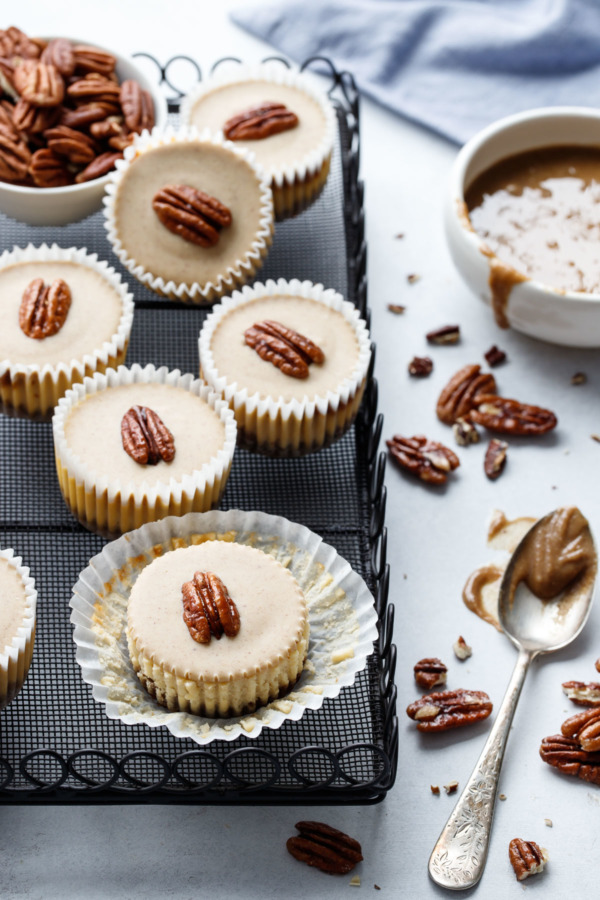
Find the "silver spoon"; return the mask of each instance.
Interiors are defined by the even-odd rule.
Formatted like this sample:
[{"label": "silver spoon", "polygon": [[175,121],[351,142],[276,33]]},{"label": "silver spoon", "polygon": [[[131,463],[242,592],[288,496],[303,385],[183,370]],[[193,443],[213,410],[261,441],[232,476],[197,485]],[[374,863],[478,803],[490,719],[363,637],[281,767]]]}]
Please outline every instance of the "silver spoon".
[{"label": "silver spoon", "polygon": [[586,521],[583,536],[590,538],[591,560],[586,576],[576,579],[577,586],[569,586],[556,597],[549,600],[539,600],[522,581],[514,588],[512,583],[516,567],[523,568],[526,552],[536,531],[548,527],[553,517],[564,515],[570,510],[556,510],[535,523],[516,548],[505,571],[499,590],[499,621],[505,633],[519,651],[517,662],[496,719],[477,764],[442,832],[429,859],[428,870],[433,882],[452,890],[466,890],[478,883],[485,866],[502,762],[510,727],[529,665],[536,656],[563,648],[575,639],[583,628],[590,612],[597,565],[597,557],[590,530]]}]

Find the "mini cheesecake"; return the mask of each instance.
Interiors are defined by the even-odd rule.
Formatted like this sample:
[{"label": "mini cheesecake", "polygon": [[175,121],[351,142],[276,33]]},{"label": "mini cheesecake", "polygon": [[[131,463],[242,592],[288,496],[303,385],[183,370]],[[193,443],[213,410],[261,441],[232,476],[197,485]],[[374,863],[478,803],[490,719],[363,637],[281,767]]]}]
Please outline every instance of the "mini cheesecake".
[{"label": "mini cheesecake", "polygon": [[0,550],[0,709],[6,706],[22,688],[32,660],[35,631],[37,593],[28,569],[22,566],[20,558],[15,557],[12,550]]},{"label": "mini cheesecake", "polygon": [[[233,542],[215,540],[168,552],[153,561],[139,575],[132,588],[128,605],[127,634],[130,657],[139,679],[149,693],[170,710],[188,712],[209,717],[230,717],[253,711],[279,697],[294,684],[302,672],[307,652],[309,632],[307,605],[302,591],[292,574],[274,558],[258,549]],[[220,580],[237,612],[238,630],[233,636],[211,633],[208,641],[200,642],[189,618],[185,616],[184,593],[196,573],[209,573]]]}]

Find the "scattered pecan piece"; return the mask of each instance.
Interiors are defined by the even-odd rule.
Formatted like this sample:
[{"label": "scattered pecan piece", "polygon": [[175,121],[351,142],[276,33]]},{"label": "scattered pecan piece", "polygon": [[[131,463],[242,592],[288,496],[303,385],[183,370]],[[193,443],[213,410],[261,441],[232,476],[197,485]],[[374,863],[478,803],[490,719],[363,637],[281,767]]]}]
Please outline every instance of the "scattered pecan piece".
[{"label": "scattered pecan piece", "polygon": [[132,132],[140,133],[144,130],[152,130],[155,121],[153,101],[149,93],[141,88],[137,81],[128,78],[120,86],[120,102],[127,128]]},{"label": "scattered pecan piece", "polygon": [[462,634],[453,645],[453,649],[456,656],[459,660],[463,661],[472,656],[472,648],[467,644]]},{"label": "scattered pecan piece", "polygon": [[414,674],[415,680],[418,686],[429,690],[436,686],[441,685],[446,683],[447,675],[447,667],[439,658],[425,658],[414,664]]},{"label": "scattered pecan piece", "polygon": [[40,277],[31,281],[23,293],[19,311],[19,325],[21,329],[28,337],[40,340],[55,334],[62,328],[66,320],[71,304],[71,292],[65,281],[57,278],[51,285],[46,286]]},{"label": "scattered pecan piece", "polygon": [[600,443],[600,434],[592,433],[590,436],[593,441]]},{"label": "scattered pecan piece", "polygon": [[540,848],[537,843],[523,840],[519,838],[514,838],[509,845],[509,858],[517,879],[521,881],[532,875],[540,873],[543,869],[548,859],[548,854],[545,848]]},{"label": "scattered pecan piece", "polygon": [[595,663],[595,667],[598,672],[600,672],[600,658],[598,658]]},{"label": "scattered pecan piece", "polygon": [[423,481],[434,484],[445,484],[449,473],[460,465],[459,459],[454,452],[440,443],[428,440],[425,436],[418,435],[408,439],[396,434],[392,439],[386,441],[389,451],[395,460],[404,468],[416,475]]},{"label": "scattered pecan piece", "polygon": [[50,41],[41,54],[41,61],[46,64],[53,65],[56,70],[63,76],[68,78],[75,72],[75,56],[71,42],[67,39],[63,38],[57,38]]},{"label": "scattered pecan piece", "polygon": [[409,717],[417,722],[417,729],[424,732],[441,732],[453,728],[466,726],[487,718],[491,713],[493,706],[487,694],[481,691],[469,691],[462,688],[452,691],[435,692],[422,697],[408,706],[406,711]]},{"label": "scattered pecan piece", "polygon": [[116,58],[112,55],[95,47],[81,44],[77,44],[72,49],[76,70],[87,73],[97,73],[107,76],[111,75],[114,71],[116,64]]},{"label": "scattered pecan piece", "polygon": [[431,331],[426,334],[426,338],[429,343],[441,345],[448,344],[456,344],[460,338],[460,327],[457,325],[448,325],[435,330]]},{"label": "scattered pecan piece", "polygon": [[493,345],[484,355],[484,357],[491,368],[501,364],[506,361],[506,353],[495,345]]},{"label": "scattered pecan piece", "polygon": [[14,138],[6,129],[0,129],[0,179],[11,182],[23,181],[27,176],[29,167],[31,160],[31,154],[25,142],[19,138]]},{"label": "scattered pecan piece", "polygon": [[438,785],[430,785],[430,789],[432,794],[436,795],[440,795],[440,789]]},{"label": "scattered pecan piece", "polygon": [[502,433],[518,435],[533,436],[544,434],[556,427],[558,418],[549,410],[512,399],[500,397],[494,394],[483,394],[478,397],[477,404],[471,411],[471,420],[480,425],[490,430]]},{"label": "scattered pecan piece", "polygon": [[540,747],[540,755],[542,760],[565,774],[576,776],[585,781],[600,785],[600,752],[592,752],[582,749],[576,739],[567,737],[560,734],[544,738]]},{"label": "scattered pecan piece", "polygon": [[412,273],[407,275],[407,281],[409,284],[413,284],[420,280],[421,276],[415,273]]},{"label": "scattered pecan piece", "polygon": [[428,357],[419,357],[415,356],[409,363],[408,368],[409,375],[416,377],[427,377],[433,371],[433,361]]},{"label": "scattered pecan piece", "polygon": [[29,165],[29,174],[31,175],[36,186],[45,188],[66,186],[73,182],[72,174],[68,168],[65,160],[58,156],[51,150],[47,148],[43,148],[36,151],[32,156]]},{"label": "scattered pecan piece", "polygon": [[254,140],[263,139],[272,135],[294,128],[298,123],[298,117],[283,104],[278,102],[266,101],[259,106],[247,109],[227,120],[224,126],[224,134],[226,138],[233,141],[244,140]]},{"label": "scattered pecan piece", "polygon": [[285,375],[302,379],[307,378],[309,374],[309,367],[311,363],[322,364],[325,358],[321,348],[305,336],[275,321],[267,320],[252,326],[244,332],[245,343],[256,351],[261,358],[271,363],[281,370]]},{"label": "scattered pecan piece", "polygon": [[62,125],[47,129],[44,133],[48,149],[59,156],[65,157],[72,163],[76,165],[87,165],[97,157],[97,147],[93,139],[82,132]]},{"label": "scattered pecan piece", "polygon": [[403,314],[407,308],[405,306],[398,304],[388,304],[387,309],[391,312],[395,314]]},{"label": "scattered pecan piece", "polygon": [[444,789],[447,795],[450,795],[456,793],[459,783],[458,781],[454,780],[449,783],[444,785]]},{"label": "scattered pecan piece", "polygon": [[124,415],[121,422],[121,432],[123,448],[134,461],[142,465],[156,465],[160,461],[170,462],[174,458],[175,452],[174,437],[157,413],[148,407],[136,405],[130,408]]},{"label": "scattered pecan piece", "polygon": [[220,229],[231,225],[232,217],[230,210],[217,199],[193,187],[186,185],[166,185],[153,196],[152,207],[161,222],[167,229],[189,242],[205,247],[212,247],[218,242]]},{"label": "scattered pecan piece", "polygon": [[577,705],[588,707],[600,707],[600,683],[586,683],[578,681],[570,681],[562,684],[562,688],[564,692],[571,701]]},{"label": "scattered pecan piece", "polygon": [[106,174],[114,168],[116,161],[123,158],[122,152],[116,152],[108,151],[96,157],[92,162],[76,175],[75,179],[76,183],[82,183],[93,180]]},{"label": "scattered pecan piece", "polygon": [[579,385],[587,383],[587,375],[583,372],[576,372],[571,378],[571,385]]},{"label": "scattered pecan piece", "polygon": [[461,418],[467,419],[471,411],[476,405],[480,396],[493,393],[496,389],[496,382],[492,373],[482,373],[480,365],[467,365],[455,373],[440,393],[436,407],[436,412],[439,419],[449,426]]},{"label": "scattered pecan piece", "polygon": [[561,731],[564,737],[573,738],[577,739],[582,749],[586,751],[596,751],[600,750],[600,709],[594,708],[590,708],[582,711],[572,716],[565,721],[561,727]]},{"label": "scattered pecan piece", "polygon": [[65,86],[61,75],[53,65],[48,65],[38,60],[29,59],[25,61],[16,67],[14,77],[15,87],[21,97],[36,106],[45,107],[52,107],[60,105],[63,101]]},{"label": "scattered pecan piece", "polygon": [[459,417],[452,426],[453,433],[457,444],[460,446],[466,446],[470,444],[478,443],[481,438],[477,429],[467,418]]},{"label": "scattered pecan piece", "polygon": [[209,643],[213,635],[218,641],[223,634],[231,638],[237,635],[240,629],[240,617],[236,606],[222,580],[215,573],[196,571],[192,580],[182,585],[182,597],[184,610],[183,618],[194,641],[205,644]]},{"label": "scattered pecan piece", "polygon": [[289,838],[286,844],[288,852],[296,859],[330,874],[346,874],[354,869],[357,864],[363,860],[362,849],[360,843],[346,834],[323,823],[312,821],[302,821],[295,824],[300,834]]},{"label": "scattered pecan piece", "polygon": [[506,463],[508,446],[507,442],[496,439],[492,439],[487,448],[484,459],[484,471],[489,480],[496,480],[502,473]]}]

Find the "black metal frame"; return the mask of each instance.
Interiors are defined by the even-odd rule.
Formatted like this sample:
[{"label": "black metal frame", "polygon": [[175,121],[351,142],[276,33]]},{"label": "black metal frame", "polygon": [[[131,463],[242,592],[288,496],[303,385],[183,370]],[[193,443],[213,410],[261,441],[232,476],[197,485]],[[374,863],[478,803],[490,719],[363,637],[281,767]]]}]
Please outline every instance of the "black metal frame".
[{"label": "black metal frame", "polygon": [[[394,607],[388,603],[389,566],[386,560],[387,536],[385,525],[385,454],[378,451],[383,419],[377,412],[377,383],[373,375],[374,351],[365,396],[354,429],[343,441],[354,440],[360,506],[366,520],[356,524],[353,540],[361,556],[363,576],[373,591],[378,618],[379,638],[368,661],[364,690],[375,725],[374,741],[347,742],[335,750],[319,744],[303,745],[282,761],[279,748],[271,751],[256,741],[242,738],[229,745],[190,748],[169,759],[156,750],[138,749],[119,758],[89,744],[66,756],[49,747],[38,747],[24,754],[16,767],[0,754],[0,803],[115,803],[126,802],[295,804],[374,803],[381,801],[395,782],[398,753],[398,730],[395,683],[396,647],[392,642]],[[317,56],[306,61],[302,68],[316,65],[326,69],[332,80],[329,94],[337,110],[340,129],[346,236],[348,294],[368,323],[370,314],[367,304],[366,247],[364,232],[363,185],[359,178],[359,97],[351,74],[338,73],[330,61]],[[168,316],[180,305],[153,297],[136,298],[136,309],[165,309]],[[7,534],[28,531],[23,525],[0,520],[0,546],[5,546]],[[168,68],[176,59],[187,59],[201,78],[199,66],[188,57],[175,57],[162,67],[151,57],[161,72],[161,81],[177,91],[168,79]],[[5,713],[0,713],[0,751],[6,739]],[[66,529],[78,536],[84,529],[73,523]],[[177,110],[179,98],[169,100],[170,111]],[[32,533],[43,526],[29,526]],[[365,770],[370,777],[358,777]],[[272,740],[277,744],[277,731]]]}]

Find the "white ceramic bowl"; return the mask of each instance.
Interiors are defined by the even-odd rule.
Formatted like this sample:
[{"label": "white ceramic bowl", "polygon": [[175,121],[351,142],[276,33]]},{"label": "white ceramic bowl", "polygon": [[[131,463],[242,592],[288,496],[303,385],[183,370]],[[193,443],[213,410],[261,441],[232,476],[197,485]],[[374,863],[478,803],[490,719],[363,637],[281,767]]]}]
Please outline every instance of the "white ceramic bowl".
[{"label": "white ceramic bowl", "polygon": [[[459,152],[452,171],[450,189],[446,198],[444,214],[447,240],[454,263],[468,285],[484,302],[491,304],[489,251],[485,254],[483,241],[470,226],[464,200],[465,191],[478,175],[495,163],[509,156],[537,148],[555,145],[600,145],[600,110],[575,107],[555,107],[531,110],[499,120],[477,134]],[[513,285],[505,311],[511,328],[527,335],[561,345],[577,347],[600,347],[600,294],[560,291],[533,279]]]},{"label": "white ceramic bowl", "polygon": [[[109,179],[109,174],[89,182],[53,188],[39,188],[14,185],[0,180],[0,211],[13,218],[31,225],[63,225],[78,221],[100,209],[105,187]],[[140,86],[151,94],[154,104],[156,126],[163,127],[167,121],[167,103],[157,83],[150,80],[137,66],[133,60],[120,56],[111,49],[99,46],[88,41],[68,37],[72,43],[79,43],[97,47],[113,55],[116,59],[116,73],[120,82],[131,78],[139,82]]]}]

